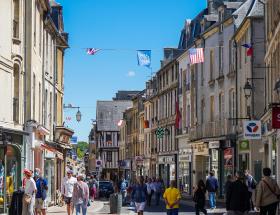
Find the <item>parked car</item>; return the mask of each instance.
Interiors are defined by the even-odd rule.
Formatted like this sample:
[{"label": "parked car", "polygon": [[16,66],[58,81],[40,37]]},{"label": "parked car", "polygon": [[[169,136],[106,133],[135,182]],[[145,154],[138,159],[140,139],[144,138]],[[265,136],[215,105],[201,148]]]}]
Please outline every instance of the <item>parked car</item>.
[{"label": "parked car", "polygon": [[100,199],[102,197],[109,198],[111,194],[115,193],[114,192],[113,183],[109,181],[99,181],[99,186],[98,184],[99,191],[99,195]]}]

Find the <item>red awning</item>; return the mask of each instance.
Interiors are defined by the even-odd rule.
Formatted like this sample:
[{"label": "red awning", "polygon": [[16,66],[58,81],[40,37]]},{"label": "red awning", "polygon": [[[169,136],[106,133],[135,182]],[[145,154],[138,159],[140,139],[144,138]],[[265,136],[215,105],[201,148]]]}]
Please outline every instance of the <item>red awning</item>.
[{"label": "red awning", "polygon": [[41,146],[42,148],[52,152],[55,153],[57,158],[63,160],[63,153],[60,152],[54,148],[46,144],[41,144]]}]

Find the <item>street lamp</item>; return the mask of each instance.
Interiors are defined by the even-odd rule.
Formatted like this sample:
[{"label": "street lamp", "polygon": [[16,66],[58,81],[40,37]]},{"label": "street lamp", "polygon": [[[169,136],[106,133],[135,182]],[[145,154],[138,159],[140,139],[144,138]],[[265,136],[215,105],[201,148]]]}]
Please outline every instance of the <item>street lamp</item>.
[{"label": "street lamp", "polygon": [[249,99],[247,98],[251,97],[253,88],[251,84],[250,84],[248,80],[247,81],[245,84],[244,88],[243,88],[246,99]]},{"label": "street lamp", "polygon": [[70,105],[72,104],[68,104],[67,107],[64,103],[63,108],[66,109],[78,109],[77,113],[76,114],[76,121],[78,122],[82,121],[81,120],[82,115],[79,109],[81,107],[77,107]]}]

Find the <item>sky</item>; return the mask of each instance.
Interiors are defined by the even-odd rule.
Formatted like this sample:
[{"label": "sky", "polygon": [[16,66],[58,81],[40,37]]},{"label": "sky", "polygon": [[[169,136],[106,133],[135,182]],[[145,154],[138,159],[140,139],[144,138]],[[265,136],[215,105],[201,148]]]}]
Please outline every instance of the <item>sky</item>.
[{"label": "sky", "polygon": [[[96,114],[96,100],[111,100],[115,95],[118,90],[143,90],[145,87],[145,82],[151,77],[151,70],[145,67],[140,67],[137,65],[136,50],[143,49],[148,49],[152,51],[152,72],[156,72],[160,67],[160,61],[163,57],[163,47],[177,47],[180,39],[180,33],[184,25],[185,20],[194,18],[202,9],[206,7],[206,0],[56,0],[63,6],[64,24],[65,32],[69,32],[69,44],[70,48],[66,50],[64,62],[64,103],[79,106],[82,114],[82,119],[79,123],[75,119],[76,110],[64,109],[64,119],[66,126],[73,129],[79,141],[88,141],[88,136],[94,119]],[[99,52],[92,56],[86,54],[86,48],[101,48]],[[115,49],[113,50],[102,50],[103,49]]]}]

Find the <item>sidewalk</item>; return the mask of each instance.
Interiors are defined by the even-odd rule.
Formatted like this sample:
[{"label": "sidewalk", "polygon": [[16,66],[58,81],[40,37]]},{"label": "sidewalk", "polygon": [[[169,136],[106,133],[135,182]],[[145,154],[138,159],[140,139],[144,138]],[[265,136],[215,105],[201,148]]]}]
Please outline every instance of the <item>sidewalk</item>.
[{"label": "sidewalk", "polygon": [[[66,210],[66,205],[62,206],[64,207],[54,206],[52,206],[47,209],[47,214],[54,215],[67,215]],[[104,207],[104,203],[100,201],[95,201],[90,205],[92,206],[88,207],[88,213],[91,214],[95,213],[99,211]]]}]

